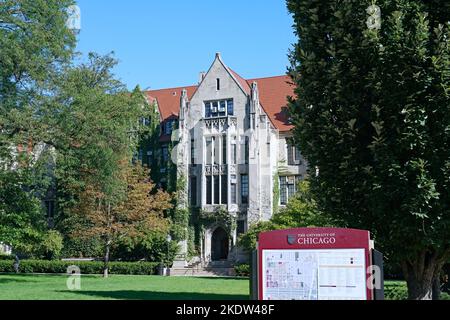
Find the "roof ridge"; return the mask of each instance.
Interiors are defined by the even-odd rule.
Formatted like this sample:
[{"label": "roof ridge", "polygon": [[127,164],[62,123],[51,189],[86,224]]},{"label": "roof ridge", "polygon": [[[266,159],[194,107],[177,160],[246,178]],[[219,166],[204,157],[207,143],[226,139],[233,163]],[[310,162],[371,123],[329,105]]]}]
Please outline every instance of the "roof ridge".
[{"label": "roof ridge", "polygon": [[246,79],[246,81],[256,80],[265,79],[275,78],[284,77],[289,77],[289,75],[287,74],[283,75],[273,76],[259,77],[261,78],[254,78]]},{"label": "roof ridge", "polygon": [[186,88],[190,87],[188,88],[198,87],[198,85],[189,85],[187,86],[183,86],[173,87],[157,89],[145,90],[142,92],[152,92],[156,91],[171,90],[182,89]]}]

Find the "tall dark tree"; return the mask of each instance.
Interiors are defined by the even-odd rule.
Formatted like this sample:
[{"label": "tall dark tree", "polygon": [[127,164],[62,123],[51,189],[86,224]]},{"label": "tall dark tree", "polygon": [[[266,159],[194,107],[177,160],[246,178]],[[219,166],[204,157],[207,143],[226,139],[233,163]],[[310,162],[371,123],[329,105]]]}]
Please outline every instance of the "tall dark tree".
[{"label": "tall dark tree", "polygon": [[441,1],[403,0],[379,0],[374,3],[380,8],[381,20],[368,18],[378,10],[366,10],[375,2],[364,0],[343,1],[323,0],[288,0],[288,7],[294,18],[294,28],[299,40],[291,53],[292,66],[290,71],[297,86],[296,93],[298,99],[291,102],[291,114],[296,127],[295,134],[312,171],[312,191],[321,209],[344,221],[348,227],[364,228],[372,231],[378,244],[391,260],[400,263],[407,281],[410,299],[430,299],[432,295],[432,284],[450,255],[450,98],[450,70],[449,39],[450,3]]}]

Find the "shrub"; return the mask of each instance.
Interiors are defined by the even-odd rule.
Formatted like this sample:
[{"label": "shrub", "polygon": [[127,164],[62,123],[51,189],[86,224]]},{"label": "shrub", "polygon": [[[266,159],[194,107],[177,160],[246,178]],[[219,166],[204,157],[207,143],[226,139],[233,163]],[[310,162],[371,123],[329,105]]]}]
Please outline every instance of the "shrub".
[{"label": "shrub", "polygon": [[[34,260],[24,260],[20,262],[19,272],[27,274],[34,273],[39,273],[50,274],[54,273],[59,274],[65,274],[69,266],[75,265],[79,267],[82,274],[103,274],[103,262],[97,261],[92,262],[90,261],[56,261]],[[153,275],[157,273],[158,263],[142,262],[110,262],[110,274],[131,275]],[[13,264],[13,260],[0,260],[0,273],[14,273]]]},{"label": "shrub", "polygon": [[116,247],[112,249],[111,256],[113,260],[127,261],[128,262],[144,260],[150,262],[161,262],[165,265],[171,265],[173,262],[179,250],[179,244],[175,241],[167,242],[166,235],[159,233],[150,233],[145,236],[137,239],[125,238],[120,241]]},{"label": "shrub", "polygon": [[[406,282],[400,281],[386,281],[385,284],[385,300],[407,300],[408,298],[408,292]],[[442,291],[440,299],[443,300],[450,300],[450,295]]]},{"label": "shrub", "polygon": [[12,255],[4,254],[0,254],[0,261],[5,260],[13,260],[16,258]]},{"label": "shrub", "polygon": [[63,248],[61,252],[61,257],[74,258],[81,258],[100,257],[104,255],[103,249],[103,245],[99,239],[95,237],[85,240],[78,239],[74,238],[70,238],[66,237],[63,242]]},{"label": "shrub", "polygon": [[397,281],[386,281],[385,284],[385,300],[407,300],[408,298],[408,292],[407,287],[405,282]]},{"label": "shrub", "polygon": [[54,230],[49,230],[51,231],[46,232],[39,246],[37,252],[39,257],[47,259],[55,259],[59,258],[63,247],[63,238],[59,232]]},{"label": "shrub", "polygon": [[242,264],[234,267],[235,272],[236,276],[245,277],[250,277],[251,271],[250,265],[248,264]]}]

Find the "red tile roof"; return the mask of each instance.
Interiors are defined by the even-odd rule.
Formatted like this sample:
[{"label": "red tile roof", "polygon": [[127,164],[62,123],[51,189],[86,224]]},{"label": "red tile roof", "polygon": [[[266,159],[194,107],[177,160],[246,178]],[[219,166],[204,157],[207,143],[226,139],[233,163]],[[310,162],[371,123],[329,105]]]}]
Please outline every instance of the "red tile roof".
[{"label": "red tile roof", "polygon": [[262,107],[269,117],[275,127],[282,132],[290,131],[293,127],[288,120],[288,114],[283,108],[287,107],[288,103],[287,99],[294,96],[294,86],[290,77],[286,75],[280,76],[264,78],[252,79],[247,81],[250,86],[253,82],[257,82],[258,86],[260,103]]},{"label": "red tile roof", "polygon": [[229,67],[228,69],[232,75],[233,75],[240,85],[247,95],[251,94],[251,82],[250,84],[238,74],[231,69]]},{"label": "red tile roof", "polygon": [[167,88],[169,89],[151,90],[145,92],[150,103],[152,103],[156,100],[157,101],[162,121],[168,120],[171,116],[178,116],[180,107],[180,101],[182,90],[185,89],[187,90],[188,98],[190,99],[196,91],[197,86],[187,86],[189,87]]},{"label": "red tile roof", "polygon": [[[288,114],[282,110],[287,106],[287,96],[294,96],[294,88],[288,75],[245,80],[232,70],[229,70],[247,94],[251,93],[251,84],[257,81],[260,98],[260,102],[262,107],[269,117],[273,125],[281,132],[289,131],[294,127],[288,123]],[[150,103],[156,100],[160,111],[162,122],[173,116],[178,116],[180,105],[181,90],[186,89],[188,94],[188,98],[191,99],[198,86],[183,87],[145,91]]]}]

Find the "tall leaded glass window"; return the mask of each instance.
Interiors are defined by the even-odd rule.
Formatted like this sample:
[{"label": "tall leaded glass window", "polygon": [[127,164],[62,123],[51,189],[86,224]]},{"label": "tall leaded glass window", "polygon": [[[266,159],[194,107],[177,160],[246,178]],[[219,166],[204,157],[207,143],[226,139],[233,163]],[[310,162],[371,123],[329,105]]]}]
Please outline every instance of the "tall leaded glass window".
[{"label": "tall leaded glass window", "polygon": [[280,204],[282,205],[286,205],[289,201],[289,199],[295,195],[297,191],[297,188],[298,184],[301,180],[301,176],[281,176],[280,179]]},{"label": "tall leaded glass window", "polygon": [[[288,185],[287,183],[288,191],[288,202],[289,200],[289,199],[295,195],[296,191],[296,189],[295,180],[293,178],[292,180],[288,180]],[[295,181],[291,181],[293,180]]]},{"label": "tall leaded glass window", "polygon": [[228,136],[224,135],[222,137],[222,164],[227,164],[227,137]]},{"label": "tall leaded glass window", "polygon": [[288,200],[287,193],[287,182],[286,177],[280,177],[280,204],[282,205],[286,205]]},{"label": "tall leaded glass window", "polygon": [[226,115],[227,108],[226,107],[226,101],[223,100],[219,102],[219,116],[221,117],[225,117]]},{"label": "tall leaded glass window", "polygon": [[244,204],[248,204],[249,192],[249,180],[248,175],[241,175],[241,203]]},{"label": "tall leaded glass window", "polygon": [[245,158],[245,164],[249,164],[249,137],[247,136],[245,136],[245,152],[244,150],[245,156],[244,154]]},{"label": "tall leaded glass window", "polygon": [[225,204],[224,205],[228,204],[228,176],[226,175],[222,175],[221,178],[221,204]]},{"label": "tall leaded glass window", "polygon": [[237,185],[234,183],[232,183],[230,188],[231,198],[231,204],[237,204]]},{"label": "tall leaded glass window", "polygon": [[219,165],[221,160],[220,157],[220,138],[218,137],[213,137],[214,151],[214,163],[215,165]]},{"label": "tall leaded glass window", "polygon": [[228,116],[233,116],[234,114],[234,103],[232,99],[228,100],[227,101],[227,110]]},{"label": "tall leaded glass window", "polygon": [[192,138],[191,143],[190,155],[191,157],[191,164],[194,165],[195,163],[195,140],[193,139]]},{"label": "tall leaded glass window", "polygon": [[208,205],[212,205],[212,178],[211,176],[207,176],[206,179],[206,202]]},{"label": "tall leaded glass window", "polygon": [[232,144],[230,145],[231,151],[230,157],[231,159],[231,164],[235,165],[236,163],[237,165],[237,146],[236,139],[234,136]]},{"label": "tall leaded glass window", "polygon": [[193,206],[197,206],[197,178],[195,177],[191,177],[190,180],[190,205]]},{"label": "tall leaded glass window", "polygon": [[205,118],[210,118],[212,116],[211,103],[212,102],[206,102],[205,105]]},{"label": "tall leaded glass window", "polygon": [[218,205],[219,203],[220,205],[220,198],[219,200],[220,192],[220,176],[215,176],[213,177],[214,183],[214,204]]},{"label": "tall leaded glass window", "polygon": [[211,165],[212,163],[212,151],[213,153],[212,144],[212,137],[208,137],[207,139],[206,137],[206,163],[207,165]]}]

